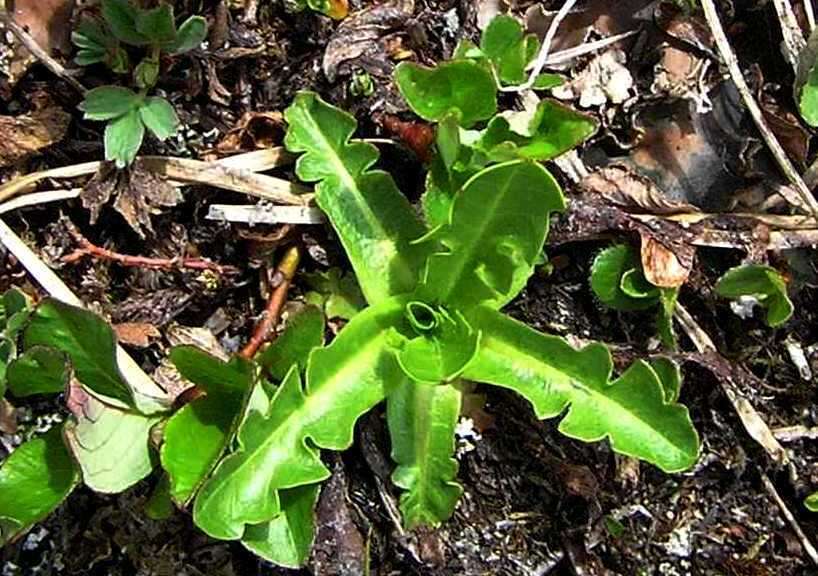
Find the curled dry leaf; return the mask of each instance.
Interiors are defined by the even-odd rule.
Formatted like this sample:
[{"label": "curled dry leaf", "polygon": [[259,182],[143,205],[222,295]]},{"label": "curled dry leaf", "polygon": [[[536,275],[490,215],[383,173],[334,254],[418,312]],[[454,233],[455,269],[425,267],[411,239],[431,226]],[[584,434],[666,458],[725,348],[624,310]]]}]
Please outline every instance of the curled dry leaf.
[{"label": "curled dry leaf", "polygon": [[117,338],[120,343],[141,348],[146,348],[156,339],[162,336],[154,325],[148,323],[132,322],[126,322],[113,325]]},{"label": "curled dry leaf", "polygon": [[235,125],[216,146],[217,151],[222,154],[240,151],[247,151],[270,148],[282,142],[286,128],[284,123],[283,116],[280,112],[259,112],[251,111],[244,114]]},{"label": "curled dry leaf", "polygon": [[692,269],[695,252],[695,248],[688,244],[678,244],[674,250],[669,249],[648,232],[640,231],[641,241],[641,259],[645,278],[653,285],[663,288],[673,288],[681,286],[685,283]]},{"label": "curled dry leaf", "polygon": [[650,214],[659,214],[663,215],[698,212],[697,208],[688,203],[669,199],[650,179],[638,174],[627,166],[614,164],[597,170],[588,175],[580,184],[583,189],[600,195],[608,201],[628,211],[638,211]]},{"label": "curled dry leaf", "polygon": [[387,56],[386,44],[382,41],[387,34],[402,27],[414,11],[414,0],[391,0],[355,13],[340,24],[329,41],[323,59],[322,67],[327,80],[334,81],[342,66],[364,57],[372,57],[381,54],[384,60]]},{"label": "curled dry leaf", "polygon": [[60,108],[52,106],[48,106],[30,113],[17,116],[0,116],[0,166],[7,166],[25,158],[61,140],[65,135],[71,119],[70,115]]},{"label": "curled dry leaf", "polygon": [[91,224],[96,221],[103,206],[108,203],[113,193],[117,192],[114,207],[141,237],[145,238],[145,230],[153,232],[150,216],[161,212],[161,207],[173,207],[183,199],[181,193],[160,176],[148,171],[138,159],[128,170],[117,170],[112,163],[105,163],[97,174],[86,184],[80,196],[84,207],[91,212]]}]

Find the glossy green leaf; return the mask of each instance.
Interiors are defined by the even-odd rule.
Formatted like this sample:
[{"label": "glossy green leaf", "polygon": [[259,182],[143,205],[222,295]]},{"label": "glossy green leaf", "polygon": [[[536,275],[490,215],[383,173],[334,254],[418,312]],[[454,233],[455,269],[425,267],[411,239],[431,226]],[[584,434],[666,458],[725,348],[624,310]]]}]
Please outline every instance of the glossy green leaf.
[{"label": "glossy green leaf", "polygon": [[405,490],[400,499],[400,506],[405,525],[409,530],[419,525],[437,525],[450,517],[463,490],[456,481],[458,463],[452,458],[455,447],[455,429],[460,412],[461,394],[455,386],[428,384],[407,381],[390,394],[387,400],[387,415],[392,447],[392,458],[398,465],[392,476],[393,482]]},{"label": "glossy green leaf", "polygon": [[464,60],[441,63],[433,69],[406,62],[399,64],[395,70],[394,79],[406,102],[417,115],[428,121],[439,121],[450,115],[457,117],[461,126],[468,128],[477,122],[492,117],[497,111],[496,88],[494,80],[486,68],[472,61]]},{"label": "glossy green leaf", "polygon": [[309,292],[306,296],[306,300],[312,305],[322,308],[328,319],[338,318],[349,320],[366,306],[366,301],[354,274],[348,272],[344,272],[338,268],[332,268],[328,270],[304,275],[306,282],[314,292]]},{"label": "glossy green leaf", "polygon": [[176,38],[176,28],[174,20],[173,7],[169,4],[162,4],[150,10],[142,10],[138,12],[135,24],[137,32],[148,39],[153,43],[158,43],[172,41]]},{"label": "glossy green leaf", "polygon": [[[519,132],[515,131],[507,118],[498,116],[491,120],[476,146],[494,161],[504,161],[519,158],[542,161],[550,160],[580,145],[594,134],[597,128],[597,122],[591,117],[551,100],[541,100],[533,116],[527,118],[526,113],[517,113],[522,116],[522,122],[514,123],[522,126]],[[514,119],[515,114],[508,117]]]},{"label": "glossy green leaf", "polygon": [[178,129],[179,121],[174,108],[166,99],[159,97],[148,97],[139,109],[140,116],[144,124],[158,139],[163,141],[175,135]]},{"label": "glossy green leaf", "polygon": [[448,225],[441,228],[433,237],[444,245],[448,252],[435,254],[429,258],[423,292],[434,301],[448,304],[463,310],[478,303],[500,308],[512,299],[524,287],[543,248],[551,213],[564,208],[564,199],[559,186],[551,174],[540,165],[522,161],[516,161],[494,166],[480,172],[467,182],[455,198]]},{"label": "glossy green leaf", "polygon": [[50,514],[71,492],[79,481],[79,474],[64,444],[60,427],[52,430],[21,445],[0,464],[0,545],[4,545],[27,530]]},{"label": "glossy green leaf", "polygon": [[630,268],[624,273],[620,279],[620,290],[628,297],[632,299],[649,299],[655,302],[659,295],[659,290],[647,280],[640,268]]},{"label": "glossy green leaf", "polygon": [[767,311],[766,322],[770,327],[779,326],[789,320],[793,312],[793,305],[787,295],[787,286],[780,274],[772,267],[761,265],[745,265],[731,269],[720,278],[715,287],[716,294],[726,298],[736,299],[742,296],[751,296],[756,298]]},{"label": "glossy green leaf", "polygon": [[150,443],[151,428],[161,419],[161,415],[147,416],[138,412],[116,408],[104,403],[86,392],[81,386],[71,384],[67,401],[72,417],[65,425],[65,440],[81,470],[84,484],[97,492],[108,493],[120,493],[149,475],[155,465]]},{"label": "glossy green leaf", "polygon": [[51,394],[65,392],[69,373],[64,354],[52,348],[41,346],[33,346],[8,364],[6,371],[6,379],[10,392],[17,397],[23,397],[40,394]]},{"label": "glossy green leaf", "polygon": [[575,350],[560,338],[539,333],[520,323],[487,308],[479,307],[468,316],[474,326],[483,332],[481,348],[477,356],[464,373],[465,378],[515,390],[531,402],[539,418],[556,417],[568,409],[558,428],[563,434],[585,441],[596,441],[607,437],[615,451],[645,460],[670,473],[686,469],[694,464],[698,454],[699,440],[686,408],[678,404],[667,403],[662,385],[653,369],[641,360],[636,362],[621,376],[611,383],[612,362],[608,351],[602,344],[592,344],[581,350]]},{"label": "glossy green leaf", "polygon": [[666,357],[655,357],[650,360],[650,365],[658,377],[663,389],[666,403],[672,403],[677,402],[680,394],[682,379],[681,371],[677,363]]},{"label": "glossy green leaf", "polygon": [[406,199],[400,192],[389,174],[371,168],[378,158],[377,148],[367,143],[350,141],[356,126],[354,118],[344,112],[325,103],[315,93],[301,92],[284,114],[289,125],[285,143],[291,152],[304,152],[296,164],[296,175],[305,182],[316,182],[316,196],[318,204],[326,213],[339,236],[369,304],[375,304],[393,295],[411,292],[416,285],[418,272],[425,256],[425,248],[411,243],[426,232]]},{"label": "glossy green leaf", "polygon": [[124,115],[110,122],[106,127],[104,139],[106,160],[115,162],[118,168],[124,168],[133,162],[142,144],[145,128],[138,109],[133,109]]},{"label": "glossy green leaf", "polygon": [[639,310],[651,308],[658,303],[658,291],[651,296],[637,298],[633,296],[636,292],[635,288],[628,293],[623,290],[623,278],[632,275],[628,281],[630,284],[642,286],[647,283],[642,272],[639,256],[628,245],[615,245],[600,252],[594,260],[591,271],[591,286],[594,293],[601,302],[612,308],[620,310]]},{"label": "glossy green leaf", "polygon": [[183,346],[172,349],[169,357],[182,376],[202,389],[205,395],[185,405],[170,418],[164,428],[164,438],[160,453],[162,466],[169,475],[169,493],[172,499],[182,506],[187,505],[198,489],[214,469],[225,452],[235,433],[246,399],[250,392],[254,381],[254,368],[250,363],[239,358],[224,362],[194,347]]},{"label": "glossy green leaf", "polygon": [[481,36],[480,48],[496,68],[499,79],[505,84],[521,84],[526,78],[525,68],[529,60],[528,40],[524,36],[523,28],[519,21],[510,15],[497,15],[489,24]]},{"label": "glossy green leaf", "polygon": [[818,492],[815,492],[806,498],[804,502],[805,507],[809,510],[813,512],[818,512]]},{"label": "glossy green leaf", "polygon": [[[428,383],[436,383],[449,381],[457,377],[474,357],[479,345],[480,333],[472,328],[464,317],[457,310],[449,311],[441,307],[436,309],[419,302],[410,302],[407,306],[407,314],[416,331],[415,337],[404,340],[400,348],[397,358],[402,369],[413,380]],[[428,323],[419,328],[415,310],[420,310],[426,317],[423,321]]]},{"label": "glossy green leaf", "polygon": [[258,355],[257,362],[268,375],[277,381],[283,380],[290,368],[295,364],[301,373],[305,370],[308,357],[312,350],[321,346],[324,339],[325,324],[323,312],[314,306],[307,306],[288,321],[286,328],[279,336]]},{"label": "glossy green leaf", "polygon": [[118,39],[127,44],[138,46],[149,44],[152,41],[147,37],[138,31],[137,24],[140,15],[139,10],[130,3],[129,0],[102,0],[102,13],[103,17],[113,33]]},{"label": "glossy green leaf", "polygon": [[343,450],[352,443],[354,425],[358,417],[370,409],[405,379],[387,342],[392,328],[402,322],[405,303],[403,299],[390,299],[355,316],[330,345],[313,351],[308,362],[306,386],[302,386],[297,370],[292,369],[274,396],[266,413],[251,402],[239,428],[237,450],[221,462],[199,493],[194,505],[194,522],[210,536],[223,539],[239,539],[244,533],[246,524],[258,524],[270,521],[281,511],[276,491],[319,482],[330,475],[321,461],[317,448]]},{"label": "glossy green leaf", "polygon": [[167,51],[174,54],[180,54],[188,52],[197,48],[203,43],[207,36],[207,22],[202,16],[191,16],[180,26],[177,32],[176,39],[167,46]]},{"label": "glossy green leaf", "polygon": [[120,374],[116,363],[115,338],[113,331],[107,323],[93,313],[61,302],[52,298],[45,298],[32,315],[23,336],[24,344],[26,349],[36,346],[52,347],[66,354],[71,361],[75,375],[82,384],[98,395],[118,401],[120,406],[134,406],[133,394]]},{"label": "glossy green leaf", "polygon": [[129,89],[115,86],[102,86],[88,91],[81,107],[84,112],[84,119],[104,121],[119,118],[138,108],[142,101],[142,97]]},{"label": "glossy green leaf", "polygon": [[299,568],[307,562],[315,535],[314,511],[320,489],[316,483],[280,491],[279,496],[281,513],[269,522],[248,526],[242,539],[242,544],[251,551],[265,559],[278,565],[290,568]]}]

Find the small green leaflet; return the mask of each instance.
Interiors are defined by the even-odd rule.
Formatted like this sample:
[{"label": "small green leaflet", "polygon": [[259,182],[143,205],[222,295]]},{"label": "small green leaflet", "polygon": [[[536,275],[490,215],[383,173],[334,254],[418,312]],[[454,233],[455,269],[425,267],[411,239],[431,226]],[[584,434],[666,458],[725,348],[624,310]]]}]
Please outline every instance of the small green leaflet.
[{"label": "small green leaflet", "polygon": [[720,278],[715,287],[716,294],[726,298],[737,299],[743,296],[754,297],[767,311],[766,320],[767,326],[774,327],[782,325],[793,315],[793,305],[787,295],[786,283],[779,273],[772,267],[761,265],[745,265],[731,269]]},{"label": "small green leaflet", "polygon": [[466,369],[464,378],[513,389],[531,402],[539,418],[555,418],[569,408],[559,427],[561,432],[571,437],[586,441],[596,441],[608,437],[615,451],[651,462],[667,472],[675,472],[691,467],[698,457],[699,439],[685,407],[667,401],[665,390],[655,371],[646,363],[638,360],[616,380],[611,382],[612,362],[608,351],[602,344],[592,344],[581,350],[575,350],[561,339],[541,334],[518,322],[485,307],[479,307],[470,314],[469,320],[483,332],[483,343],[477,357]]},{"label": "small green leaflet", "polygon": [[258,354],[257,361],[264,371],[276,381],[282,381],[293,364],[298,365],[300,373],[305,369],[308,356],[312,350],[321,346],[324,340],[325,323],[322,311],[314,306],[307,306],[289,320],[285,331],[263,350]]},{"label": "small green leaflet", "polygon": [[105,130],[104,140],[106,160],[115,162],[117,168],[124,168],[133,162],[142,144],[145,128],[140,116],[139,109],[135,108],[118,118],[109,122]]},{"label": "small green leaflet", "polygon": [[80,478],[78,471],[65,446],[60,427],[52,430],[21,445],[0,464],[0,545],[4,545],[27,530],[50,514],[71,492],[79,482]]},{"label": "small green leaflet", "polygon": [[818,512],[818,492],[815,492],[806,498],[804,502],[805,507],[809,510],[813,512]]},{"label": "small green leaflet", "polygon": [[163,98],[155,97],[149,97],[139,109],[141,119],[145,126],[160,140],[165,140],[176,134],[179,124],[179,120],[173,107],[168,101]]},{"label": "small green leaflet", "polygon": [[139,107],[142,102],[143,98],[134,92],[126,88],[113,86],[102,86],[88,91],[81,107],[84,112],[84,119],[103,121],[119,118]]},{"label": "small green leaflet", "polygon": [[429,121],[439,121],[450,115],[454,115],[462,127],[469,128],[477,122],[491,118],[497,111],[496,88],[494,80],[486,68],[472,61],[464,60],[443,63],[433,68],[428,68],[412,63],[405,62],[398,65],[394,74],[395,81],[404,98],[415,113],[422,118]]},{"label": "small green leaflet", "polygon": [[535,35],[524,35],[522,26],[514,17],[507,15],[497,15],[489,24],[481,36],[480,48],[485,55],[493,64],[502,83],[511,85],[522,83],[526,78],[525,67],[537,54],[539,47],[539,43]]},{"label": "small green leaflet", "polygon": [[284,113],[289,126],[285,143],[290,152],[305,152],[296,163],[296,174],[304,182],[316,182],[316,196],[319,206],[327,213],[349,257],[365,296],[370,304],[375,304],[393,295],[410,292],[416,285],[418,272],[425,256],[425,248],[411,243],[426,232],[405,197],[401,195],[390,175],[382,171],[370,169],[378,157],[377,149],[370,144],[350,141],[357,125],[353,117],[323,102],[315,93],[303,92],[297,95],[294,102]]},{"label": "small green leaflet", "polygon": [[190,16],[179,28],[175,40],[166,46],[167,51],[173,54],[182,54],[198,48],[207,37],[207,22],[202,16]]},{"label": "small green leaflet", "polygon": [[455,386],[431,384],[407,381],[390,394],[387,399],[387,415],[392,447],[392,458],[398,465],[392,477],[394,483],[405,490],[400,499],[400,506],[406,528],[411,529],[419,525],[437,525],[450,517],[463,490],[456,481],[458,466],[457,461],[453,459],[455,437],[454,433],[460,411],[461,395]]},{"label": "small green leaflet", "polygon": [[322,309],[327,318],[331,319],[338,318],[349,320],[367,305],[356,278],[351,272],[344,272],[338,268],[332,268],[326,271],[311,273],[304,276],[307,283],[314,291],[309,292],[304,296],[307,302]]}]

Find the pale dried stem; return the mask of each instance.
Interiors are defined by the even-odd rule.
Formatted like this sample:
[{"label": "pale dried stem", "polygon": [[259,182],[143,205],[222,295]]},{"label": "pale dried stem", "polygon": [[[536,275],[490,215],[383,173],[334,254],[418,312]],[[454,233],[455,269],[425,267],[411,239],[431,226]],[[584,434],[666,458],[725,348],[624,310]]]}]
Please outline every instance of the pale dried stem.
[{"label": "pale dried stem", "polygon": [[816,21],[815,17],[814,8],[812,4],[812,0],[804,0],[804,8],[810,32],[811,34],[816,28]]},{"label": "pale dried stem", "polygon": [[798,63],[800,55],[806,44],[803,33],[798,23],[791,4],[789,0],[772,0],[780,22],[783,39],[782,48],[782,52],[785,58],[792,67],[793,71],[797,73]]},{"label": "pale dried stem", "polygon": [[766,474],[762,472],[761,475],[762,482],[766,490],[778,506],[782,514],[796,534],[804,550],[807,554],[814,565],[818,566],[818,551],[801,527],[797,520],[788,507]]},{"label": "pale dried stem", "polygon": [[780,143],[766,124],[761,110],[754,98],[744,78],[736,57],[730,45],[722,26],[713,0],[701,0],[703,10],[721,56],[725,63],[732,79],[765,142],[769,148],[779,166],[795,189],[801,201],[795,206],[818,218],[818,203],[788,157]]}]

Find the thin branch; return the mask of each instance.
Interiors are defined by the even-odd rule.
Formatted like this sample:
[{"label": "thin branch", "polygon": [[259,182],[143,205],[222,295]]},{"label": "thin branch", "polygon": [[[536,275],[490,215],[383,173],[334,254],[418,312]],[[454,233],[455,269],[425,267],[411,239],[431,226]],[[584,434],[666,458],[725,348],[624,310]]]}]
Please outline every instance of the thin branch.
[{"label": "thin branch", "polygon": [[272,284],[273,288],[267,306],[255,328],[251,338],[239,354],[242,358],[251,359],[262,345],[269,338],[279,321],[282,308],[286,300],[289,287],[296,272],[300,259],[300,250],[294,246],[287,249],[273,276]]},{"label": "thin branch", "polygon": [[11,14],[7,12],[0,12],[0,17],[5,25],[17,38],[23,45],[28,50],[53,73],[68,83],[81,94],[85,96],[87,89],[66,70],[64,66],[48,54],[25,29],[16,22]]},{"label": "thin branch", "polygon": [[531,89],[547,63],[552,43],[561,24],[578,1],[576,0],[566,0],[565,2],[553,19],[545,36],[532,70],[527,81],[522,85],[506,87],[501,89],[502,91],[513,92],[522,92]]},{"label": "thin branch", "polygon": [[778,506],[782,514],[790,525],[800,541],[802,546],[814,565],[818,566],[818,551],[807,536],[794,516],[766,474],[762,472],[761,475],[762,482],[769,495],[770,495]]},{"label": "thin branch", "polygon": [[83,236],[73,224],[67,223],[67,230],[80,248],[60,259],[65,263],[73,263],[87,257],[114,262],[126,267],[132,267],[150,269],[161,269],[176,270],[180,269],[203,270],[209,270],[221,275],[234,275],[240,272],[236,267],[217,264],[206,259],[180,257],[171,259],[136,256],[118,253],[96,245]]},{"label": "thin branch", "polygon": [[775,136],[766,124],[761,109],[753,97],[740,69],[736,56],[732,50],[721,23],[713,0],[701,0],[703,11],[721,55],[739,92],[759,131],[783,172],[796,190],[801,200],[797,207],[818,218],[818,203],[790,160],[785,151]]}]

